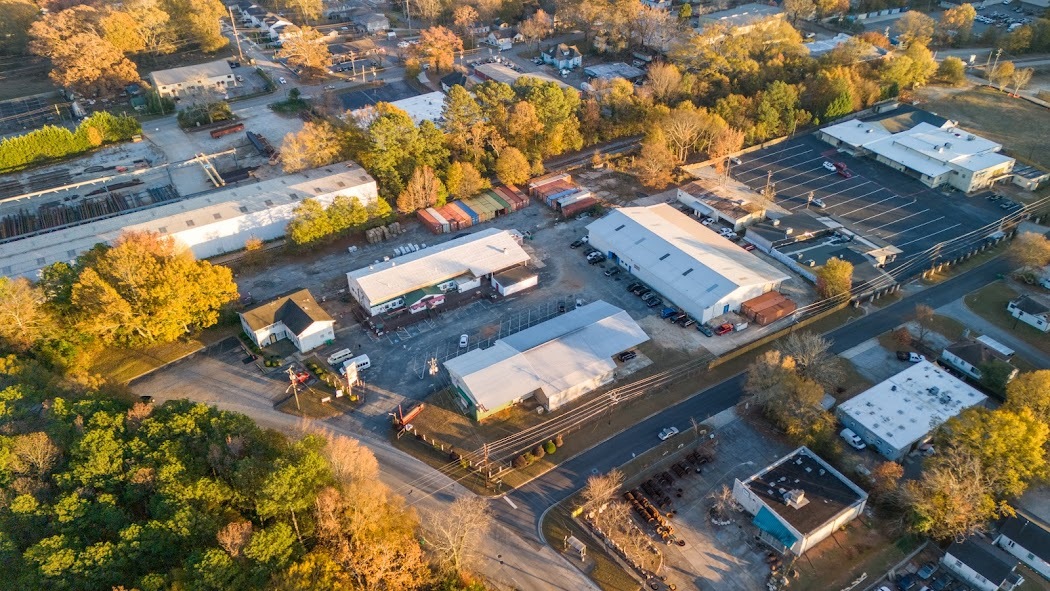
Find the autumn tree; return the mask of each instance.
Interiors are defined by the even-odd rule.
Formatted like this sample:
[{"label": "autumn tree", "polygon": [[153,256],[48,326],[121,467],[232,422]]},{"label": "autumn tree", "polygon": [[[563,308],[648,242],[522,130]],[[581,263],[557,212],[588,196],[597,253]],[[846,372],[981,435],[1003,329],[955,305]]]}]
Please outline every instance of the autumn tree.
[{"label": "autumn tree", "polygon": [[1025,409],[1030,410],[1036,418],[1046,424],[1050,425],[1050,370],[1044,369],[1020,374],[1006,386],[1006,403],[1004,408],[1016,412]]},{"label": "autumn tree", "polygon": [[433,169],[428,166],[421,166],[416,169],[401,195],[397,198],[397,209],[402,213],[410,213],[423,208],[443,205],[447,196],[447,192],[442,181],[438,178]]},{"label": "autumn tree", "polygon": [[298,15],[298,22],[310,22],[315,21],[322,16],[324,5],[322,0],[277,0],[279,6]]},{"label": "autumn tree", "polygon": [[461,34],[465,39],[468,36],[473,37],[472,31],[476,25],[479,19],[478,11],[473,7],[467,4],[463,4],[455,8],[453,12],[453,24],[460,30]]},{"label": "autumn tree", "polygon": [[491,525],[492,515],[485,499],[472,495],[458,498],[449,507],[430,513],[426,521],[426,528],[431,534],[427,539],[431,547],[437,554],[438,559],[449,572],[456,575],[466,574],[466,570],[475,564],[479,557],[479,551]]},{"label": "autumn tree", "polygon": [[582,509],[586,512],[597,510],[603,505],[618,497],[618,493],[624,482],[624,474],[615,468],[606,473],[589,476],[581,494],[583,499]]},{"label": "autumn tree", "polygon": [[741,130],[730,127],[725,127],[714,137],[708,149],[708,156],[713,159],[719,159],[715,167],[721,167],[723,164],[723,159],[734,153],[738,152],[743,148],[745,139],[745,133]]},{"label": "autumn tree", "polygon": [[182,37],[198,45],[203,52],[213,52],[228,45],[229,41],[221,32],[219,23],[222,18],[227,15],[226,9],[220,0],[163,0],[165,9],[169,15],[179,15],[179,18],[173,21]]},{"label": "autumn tree", "polygon": [[904,488],[911,510],[911,527],[916,532],[940,540],[959,540],[986,530],[988,523],[1000,516],[1009,514],[1010,509],[1006,503],[998,501],[990,491],[985,470],[978,458],[949,449],[940,452],[934,461],[928,461],[919,480],[905,482]]},{"label": "autumn tree", "polygon": [[457,198],[471,197],[489,188],[490,184],[470,162],[457,162],[451,164],[446,175],[446,185],[450,195]]},{"label": "autumn tree", "polygon": [[286,232],[289,239],[297,246],[303,246],[318,242],[332,235],[335,230],[325,209],[318,201],[309,198],[304,200],[295,208],[292,219],[289,223]]},{"label": "autumn tree", "polygon": [[108,344],[123,346],[136,346],[170,342],[190,332],[212,326],[218,321],[220,309],[238,296],[229,268],[195,260],[189,251],[180,249],[170,237],[144,232],[128,232],[123,234],[92,263],[80,272],[72,289],[72,303],[85,330]]},{"label": "autumn tree", "polygon": [[283,43],[280,50],[280,55],[285,58],[290,66],[294,68],[300,68],[304,79],[310,79],[323,76],[332,58],[324,35],[312,27],[302,26],[298,34],[287,39]]},{"label": "autumn tree", "polygon": [[945,10],[940,19],[936,28],[938,35],[942,41],[958,44],[967,42],[970,37],[976,13],[975,8],[968,2]]},{"label": "autumn tree", "polygon": [[784,355],[793,359],[795,364],[795,373],[800,377],[813,380],[828,389],[841,384],[844,375],[842,360],[830,352],[832,342],[818,334],[807,331],[794,331],[779,343],[779,351]]},{"label": "autumn tree", "polygon": [[1023,272],[1035,271],[1050,264],[1050,240],[1043,234],[1032,232],[1020,232],[1014,238],[1007,253],[1009,260]]},{"label": "autumn tree", "polygon": [[517,148],[509,147],[504,150],[497,159],[495,166],[495,171],[497,176],[502,183],[512,185],[521,185],[528,181],[531,175],[531,168],[528,161],[522,153]]},{"label": "autumn tree", "polygon": [[676,159],[669,149],[662,130],[656,128],[649,133],[642,142],[641,150],[636,164],[638,179],[644,186],[652,188],[663,188],[673,181],[673,171],[677,163]]},{"label": "autumn tree", "polygon": [[1034,74],[1034,68],[1024,68],[1015,71],[1011,77],[1010,84],[1014,89],[1013,94],[1018,94],[1031,80]]},{"label": "autumn tree", "polygon": [[124,9],[130,17],[136,29],[136,34],[142,41],[144,50],[154,56],[173,52],[176,47],[176,29],[169,15],[160,4],[161,0],[136,0],[122,4]]},{"label": "autumn tree", "polygon": [[878,464],[872,469],[871,478],[873,484],[871,494],[882,500],[891,496],[898,492],[901,479],[903,478],[904,474],[903,466],[897,462],[889,461],[883,461]]},{"label": "autumn tree", "polygon": [[541,9],[536,12],[519,26],[519,32],[522,34],[526,41],[534,46],[538,46],[539,42],[548,37],[554,29],[554,23],[553,18]]},{"label": "autumn tree", "polygon": [[950,56],[941,61],[936,72],[936,78],[941,82],[950,86],[963,86],[966,82],[965,63],[957,57]]},{"label": "autumn tree", "polygon": [[650,65],[646,73],[645,87],[651,91],[655,100],[667,103],[673,101],[682,92],[682,75],[678,67],[673,64],[664,62],[659,62]]},{"label": "autumn tree", "polygon": [[435,26],[421,31],[418,44],[413,45],[413,55],[422,62],[429,64],[435,72],[440,73],[450,72],[453,68],[456,55],[464,50],[462,39],[450,30],[442,26]]},{"label": "autumn tree", "polygon": [[720,116],[705,109],[694,107],[690,102],[684,102],[669,112],[657,123],[667,140],[668,146],[678,163],[683,163],[687,161],[689,156],[694,150],[705,151],[717,135],[726,127],[726,123]]},{"label": "autumn tree", "polygon": [[43,290],[32,284],[25,278],[19,277],[13,279],[0,276],[0,339],[18,351],[26,351],[43,339],[49,332],[55,329],[54,320],[48,309],[44,306],[45,298]]},{"label": "autumn tree", "polygon": [[852,287],[853,265],[847,261],[833,257],[827,260],[826,264],[815,272],[817,293],[824,298],[838,297],[849,293]]},{"label": "autumn tree", "polygon": [[101,35],[97,27],[99,13],[87,5],[73,8],[50,14],[34,23],[30,29],[30,50],[39,55],[47,57],[52,61],[50,79],[61,87],[71,88],[82,95],[109,97],[119,94],[125,86],[138,81],[139,77],[135,65]]},{"label": "autumn tree", "polygon": [[917,43],[921,45],[928,45],[932,38],[937,24],[933,19],[925,14],[914,10],[910,10],[897,19],[894,24],[894,29],[897,33],[902,43],[906,45]]},{"label": "autumn tree", "polygon": [[109,9],[101,17],[99,21],[99,28],[104,39],[120,52],[126,54],[139,52],[145,49],[145,41],[140,34],[134,16],[130,13],[117,10]]},{"label": "autumn tree", "polygon": [[1002,91],[1009,85],[1016,70],[1014,63],[1011,61],[1002,61],[992,68],[988,75],[989,81],[998,86],[999,90]]},{"label": "autumn tree", "polygon": [[817,13],[820,17],[824,17],[836,15],[844,15],[849,11],[850,5],[849,0],[815,0],[817,9]]},{"label": "autumn tree", "polygon": [[785,12],[792,24],[796,24],[799,19],[806,20],[813,18],[816,14],[817,7],[814,0],[785,0],[783,7]]},{"label": "autumn tree", "polygon": [[319,167],[345,159],[348,155],[343,136],[334,126],[324,120],[317,122],[306,122],[299,132],[286,134],[281,147],[281,162],[285,172],[289,173]]}]

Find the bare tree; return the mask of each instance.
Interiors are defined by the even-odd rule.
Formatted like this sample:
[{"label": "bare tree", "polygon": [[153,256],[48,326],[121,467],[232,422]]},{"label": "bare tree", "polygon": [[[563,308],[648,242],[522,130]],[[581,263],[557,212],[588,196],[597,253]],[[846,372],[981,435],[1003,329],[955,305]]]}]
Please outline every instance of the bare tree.
[{"label": "bare tree", "polygon": [[727,485],[723,484],[720,488],[710,494],[708,498],[712,500],[712,511],[718,516],[724,518],[729,516],[738,505],[733,495],[733,490]]},{"label": "bare tree", "polygon": [[372,452],[357,440],[328,432],[325,436],[327,440],[327,444],[322,452],[330,464],[334,477],[341,482],[362,482],[376,479],[378,475],[378,463]]},{"label": "bare tree", "polygon": [[780,348],[781,353],[794,359],[796,366],[796,373],[801,377],[810,379],[826,387],[830,387],[840,382],[843,375],[841,360],[837,357],[830,353],[831,342],[821,336],[811,332],[792,332],[787,338],[781,341]]},{"label": "bare tree", "polygon": [[15,461],[11,463],[11,467],[15,472],[40,479],[46,477],[58,462],[62,453],[45,432],[34,432],[14,437],[12,451]]},{"label": "bare tree", "polygon": [[479,547],[491,524],[492,518],[487,501],[477,496],[465,496],[458,499],[445,509],[431,513],[424,526],[433,534],[427,539],[438,555],[439,559],[450,572],[463,573],[476,558]]},{"label": "bare tree", "polygon": [[1025,69],[1016,70],[1011,77],[1011,82],[1014,86],[1014,95],[1018,94],[1021,89],[1028,84],[1033,76],[1034,72],[1033,68],[1023,68]]},{"label": "bare tree", "polygon": [[1044,235],[1032,232],[1023,232],[1014,237],[1007,254],[1010,260],[1023,271],[1035,270],[1050,263],[1050,240]]},{"label": "bare tree", "polygon": [[251,538],[253,528],[251,522],[244,520],[231,522],[224,527],[217,533],[217,540],[219,544],[232,558],[236,558],[240,556],[241,551]]},{"label": "bare tree", "polygon": [[917,304],[915,308],[913,319],[917,327],[916,341],[923,345],[927,344],[926,339],[932,331],[933,333],[935,312],[930,306],[923,304]]},{"label": "bare tree", "polygon": [[622,486],[624,481],[624,476],[618,469],[614,469],[603,475],[596,475],[589,477],[587,483],[582,492],[584,500],[583,509],[587,511],[598,509],[602,505],[614,499],[619,490]]},{"label": "bare tree", "polygon": [[785,377],[794,374],[796,366],[794,359],[776,350],[763,352],[748,368],[747,377],[744,388],[745,392],[751,395],[750,401],[763,407],[771,400],[784,393],[786,381]]}]

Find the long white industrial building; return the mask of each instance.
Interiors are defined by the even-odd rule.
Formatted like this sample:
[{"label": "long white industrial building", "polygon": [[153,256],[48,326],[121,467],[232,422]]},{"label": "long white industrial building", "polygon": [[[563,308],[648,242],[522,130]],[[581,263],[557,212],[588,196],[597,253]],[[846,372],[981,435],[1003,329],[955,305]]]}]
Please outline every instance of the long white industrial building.
[{"label": "long white industrial building", "polygon": [[296,207],[305,199],[311,198],[326,206],[338,196],[356,197],[366,206],[378,198],[375,180],[356,163],[348,161],[254,183],[224,188],[154,207],[28,237],[0,245],[0,275],[36,278],[43,267],[59,261],[69,262],[99,243],[111,243],[124,231],[149,231],[171,236],[190,249],[197,258],[206,258],[242,249],[249,238],[268,240],[282,237]]},{"label": "long white industrial building", "polygon": [[719,315],[738,310],[741,303],[775,289],[789,276],[666,203],[651,206],[619,208],[587,226],[590,245],[601,251],[613,261],[700,322],[706,322]]}]

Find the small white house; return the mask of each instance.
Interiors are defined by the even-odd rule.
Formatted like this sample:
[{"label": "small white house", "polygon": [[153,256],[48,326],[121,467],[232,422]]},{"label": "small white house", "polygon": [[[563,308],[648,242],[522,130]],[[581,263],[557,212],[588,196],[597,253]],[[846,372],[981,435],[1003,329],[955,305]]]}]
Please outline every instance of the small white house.
[{"label": "small white house", "polygon": [[572,46],[563,43],[551,46],[541,52],[541,58],[545,64],[551,65],[560,70],[570,70],[582,66],[582,55],[576,46]]},{"label": "small white house", "polygon": [[523,266],[513,268],[503,272],[494,274],[491,280],[491,284],[497,291],[501,295],[505,297],[525,290],[538,285],[538,277],[537,273],[528,267]]},{"label": "small white house", "polygon": [[1013,556],[1050,581],[1050,532],[1045,525],[1033,521],[1023,516],[1019,515],[1007,519],[999,529],[999,534],[994,543]]},{"label": "small white house", "polygon": [[[981,369],[983,365],[994,362],[1009,363],[1009,357],[998,350],[979,340],[965,338],[950,345],[944,349],[941,355],[941,360],[974,380],[981,380],[983,375]],[[1015,367],[1009,379],[1016,376],[1018,371]]]},{"label": "small white house", "polygon": [[304,353],[334,340],[334,319],[318,305],[310,292],[304,289],[240,313],[242,328],[257,346],[264,347],[286,338],[292,341],[300,352]]},{"label": "small white house", "polygon": [[961,542],[954,542],[947,550],[941,561],[946,568],[973,588],[979,591],[1011,591],[1024,583],[1024,578],[1015,571],[1018,564],[1017,559],[979,537],[972,537]]},{"label": "small white house", "polygon": [[1015,318],[1043,332],[1050,332],[1050,307],[1039,301],[1027,295],[1023,295],[1009,302],[1006,310]]},{"label": "small white house", "polygon": [[525,40],[523,35],[513,28],[509,27],[500,27],[490,31],[484,40],[488,44],[499,49],[499,51],[504,51],[512,49],[514,43],[519,43]]}]

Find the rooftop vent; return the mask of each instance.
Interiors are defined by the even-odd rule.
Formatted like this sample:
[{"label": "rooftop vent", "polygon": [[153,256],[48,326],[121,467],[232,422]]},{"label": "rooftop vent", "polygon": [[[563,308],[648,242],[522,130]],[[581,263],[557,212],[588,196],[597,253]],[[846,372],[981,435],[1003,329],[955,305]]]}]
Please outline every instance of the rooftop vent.
[{"label": "rooftop vent", "polygon": [[946,142],[943,146],[947,149],[951,149],[952,148],[952,144],[950,142]]},{"label": "rooftop vent", "polygon": [[780,220],[778,219],[772,219],[771,221],[771,225],[774,227],[779,227],[780,225]]},{"label": "rooftop vent", "polygon": [[798,509],[809,503],[809,500],[805,498],[805,491],[798,489],[794,489],[786,492],[783,496],[785,504],[793,508]]}]

